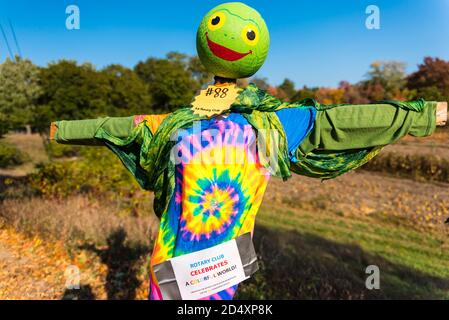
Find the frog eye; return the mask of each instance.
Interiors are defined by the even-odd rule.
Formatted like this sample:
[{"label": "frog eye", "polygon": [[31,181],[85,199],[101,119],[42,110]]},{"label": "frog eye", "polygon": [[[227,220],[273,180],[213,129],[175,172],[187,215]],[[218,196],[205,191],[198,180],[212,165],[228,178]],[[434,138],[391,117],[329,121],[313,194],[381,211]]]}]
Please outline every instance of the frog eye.
[{"label": "frog eye", "polygon": [[212,14],[210,18],[209,17],[208,26],[209,30],[214,31],[219,29],[224,25],[226,18],[224,12],[217,12],[213,14]]},{"label": "frog eye", "polygon": [[254,25],[250,24],[250,25],[245,26],[242,31],[242,35],[241,35],[244,41],[249,45],[253,46],[257,44],[259,40],[259,33],[258,28]]}]

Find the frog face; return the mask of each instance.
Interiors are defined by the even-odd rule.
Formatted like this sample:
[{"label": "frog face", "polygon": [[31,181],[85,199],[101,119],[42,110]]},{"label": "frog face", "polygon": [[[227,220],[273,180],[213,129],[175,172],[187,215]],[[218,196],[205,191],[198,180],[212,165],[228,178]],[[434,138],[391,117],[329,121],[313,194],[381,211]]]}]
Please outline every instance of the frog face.
[{"label": "frog face", "polygon": [[223,3],[209,11],[203,19],[197,31],[197,49],[199,57],[204,66],[212,73],[217,76],[234,79],[250,77],[258,71],[263,64],[268,53],[270,39],[268,29],[264,20],[256,10],[240,2]]}]

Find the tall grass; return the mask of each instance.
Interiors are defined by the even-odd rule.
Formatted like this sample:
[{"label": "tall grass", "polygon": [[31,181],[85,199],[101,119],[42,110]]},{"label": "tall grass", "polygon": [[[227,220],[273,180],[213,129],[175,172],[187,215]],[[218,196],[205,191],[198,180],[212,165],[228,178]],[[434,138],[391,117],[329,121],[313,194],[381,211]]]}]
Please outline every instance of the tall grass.
[{"label": "tall grass", "polygon": [[141,245],[149,245],[152,231],[157,230],[158,226],[157,218],[152,215],[141,217],[135,217],[120,214],[120,209],[110,204],[90,199],[80,195],[61,199],[48,199],[36,197],[25,199],[7,199],[0,203],[0,218],[7,224],[13,227],[18,231],[32,235],[38,235],[47,239],[59,239],[68,242],[87,242],[99,245],[104,245],[109,235],[118,229],[123,229],[127,234],[127,240],[133,243]]}]

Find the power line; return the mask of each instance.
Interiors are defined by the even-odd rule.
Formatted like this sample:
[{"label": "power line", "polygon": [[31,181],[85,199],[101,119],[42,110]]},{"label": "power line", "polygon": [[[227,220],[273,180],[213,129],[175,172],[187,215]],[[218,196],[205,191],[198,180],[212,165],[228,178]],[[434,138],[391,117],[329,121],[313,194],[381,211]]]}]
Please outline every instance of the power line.
[{"label": "power line", "polygon": [[9,24],[13,37],[15,44],[17,48],[18,53],[20,58],[22,58],[22,56],[19,44],[17,39],[16,34],[10,19],[8,19]]},{"label": "power line", "polygon": [[6,44],[12,61],[14,61],[14,56],[10,46],[8,40],[6,36],[6,34],[1,24],[0,25],[0,29],[1,31]]}]

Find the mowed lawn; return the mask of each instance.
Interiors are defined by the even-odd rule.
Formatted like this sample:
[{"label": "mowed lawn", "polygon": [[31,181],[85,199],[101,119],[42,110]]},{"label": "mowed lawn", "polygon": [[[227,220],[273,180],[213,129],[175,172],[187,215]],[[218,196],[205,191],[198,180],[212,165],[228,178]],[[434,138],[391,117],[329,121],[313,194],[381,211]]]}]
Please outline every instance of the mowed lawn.
[{"label": "mowed lawn", "polygon": [[[265,201],[257,217],[254,238],[256,250],[259,256],[260,269],[254,277],[241,284],[237,295],[239,299],[362,299],[410,299],[449,298],[449,254],[448,229],[445,225],[435,228],[427,228],[416,224],[413,220],[387,214],[380,211],[368,214],[359,214],[328,210],[319,206],[315,209],[309,207],[305,208],[290,201],[275,204],[271,201]],[[2,171],[2,175],[27,174],[37,162],[48,161],[40,136],[8,135],[5,139],[31,155],[32,162],[19,167]],[[369,265],[377,265],[380,270],[380,290],[368,290],[365,286],[365,280],[369,275],[364,272]],[[289,184],[285,184],[284,194],[289,195]],[[29,200],[24,199],[24,208]],[[20,206],[20,202],[10,202]],[[38,198],[31,201],[43,201]]]}]

